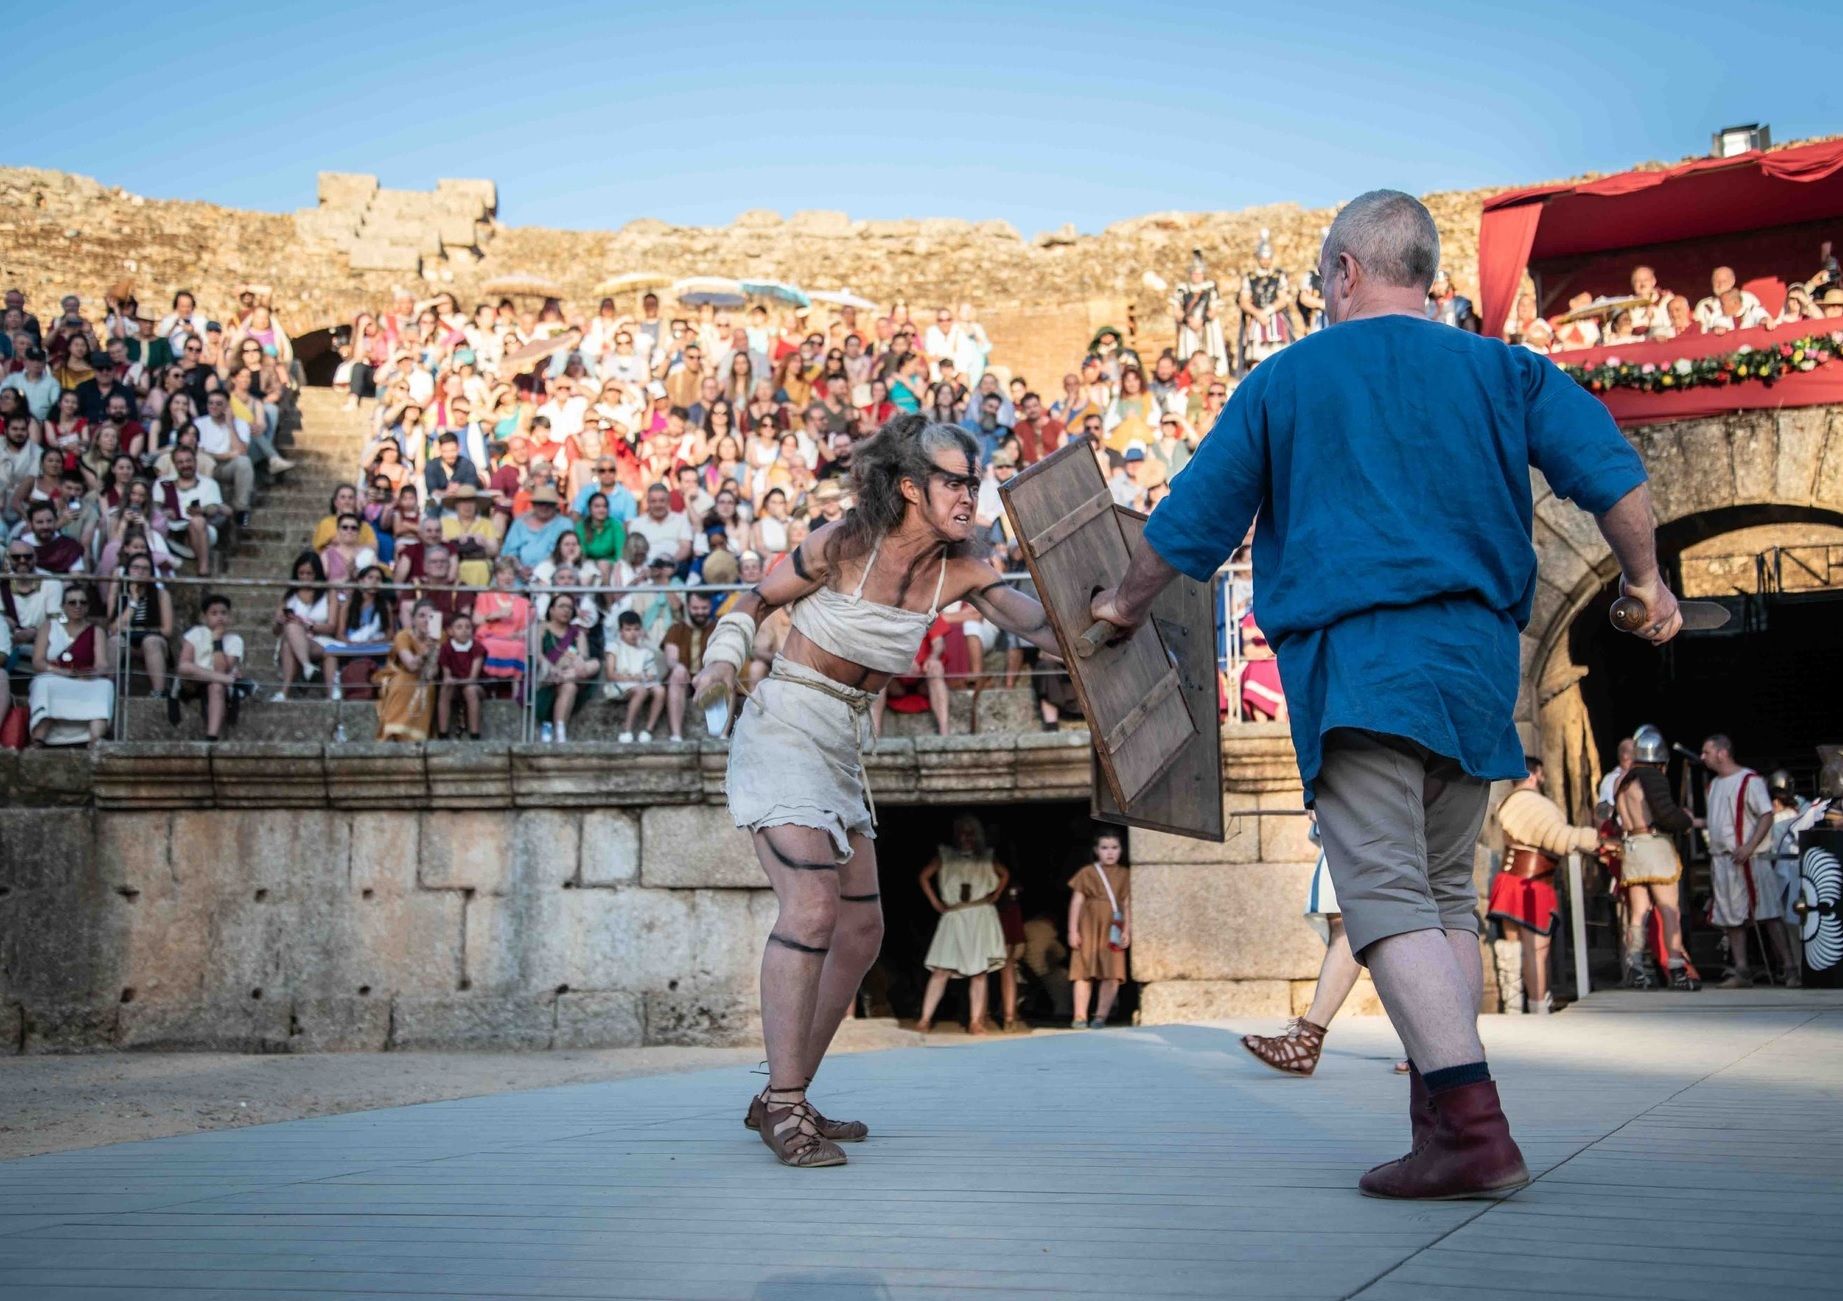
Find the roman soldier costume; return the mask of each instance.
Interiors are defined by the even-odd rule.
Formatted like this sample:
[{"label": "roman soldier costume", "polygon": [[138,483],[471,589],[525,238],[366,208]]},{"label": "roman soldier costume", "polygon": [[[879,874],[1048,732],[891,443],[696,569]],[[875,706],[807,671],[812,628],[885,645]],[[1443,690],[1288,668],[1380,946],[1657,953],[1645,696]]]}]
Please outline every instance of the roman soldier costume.
[{"label": "roman soldier costume", "polygon": [[[1238,365],[1241,372],[1278,351],[1294,339],[1293,323],[1288,311],[1293,295],[1289,278],[1284,270],[1273,265],[1273,252],[1267,230],[1263,228],[1256,252],[1256,266],[1243,274],[1241,329],[1238,344]],[[1265,320],[1259,313],[1269,311],[1272,315]]]}]

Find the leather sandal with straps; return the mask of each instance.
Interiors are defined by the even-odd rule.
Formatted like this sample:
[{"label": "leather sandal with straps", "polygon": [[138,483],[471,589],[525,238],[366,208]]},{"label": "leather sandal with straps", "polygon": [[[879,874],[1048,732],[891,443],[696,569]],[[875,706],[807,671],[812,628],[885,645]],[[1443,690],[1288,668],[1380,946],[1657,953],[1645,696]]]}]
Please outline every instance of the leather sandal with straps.
[{"label": "leather sandal with straps", "polygon": [[1241,1043],[1257,1060],[1283,1073],[1300,1077],[1311,1077],[1321,1057],[1326,1029],[1299,1016],[1289,1022],[1285,1030],[1277,1036],[1244,1035]]},{"label": "leather sandal with straps", "polygon": [[[822,1115],[809,1101],[806,1106],[811,1113],[821,1137],[836,1142],[861,1142],[868,1138],[868,1127],[863,1121],[833,1121]],[[757,1131],[761,1130],[766,1106],[767,1089],[751,1100],[743,1122],[746,1128]]]},{"label": "leather sandal with straps", "polygon": [[782,1164],[798,1168],[816,1168],[845,1165],[848,1159],[834,1142],[822,1136],[816,1122],[816,1114],[806,1101],[804,1089],[770,1089],[763,1100],[763,1112],[759,1133],[764,1143]]}]

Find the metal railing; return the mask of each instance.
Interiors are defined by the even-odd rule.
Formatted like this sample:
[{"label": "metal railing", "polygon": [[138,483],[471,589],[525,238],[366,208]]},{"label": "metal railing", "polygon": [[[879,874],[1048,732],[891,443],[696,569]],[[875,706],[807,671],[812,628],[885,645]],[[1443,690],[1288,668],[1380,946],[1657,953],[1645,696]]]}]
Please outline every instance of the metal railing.
[{"label": "metal railing", "polygon": [[[601,607],[596,618],[604,619],[608,603],[662,597],[680,604],[693,593],[709,596],[713,602],[751,588],[741,583],[608,584],[581,582],[570,584],[535,584],[512,589],[529,603],[525,616],[523,664],[514,674],[448,682],[451,687],[481,685],[510,690],[520,707],[519,735],[527,742],[537,739],[544,721],[537,717],[537,697],[543,681],[541,644],[543,613],[552,597],[563,594],[594,598]],[[1221,569],[1212,584],[1218,683],[1227,700],[1222,719],[1230,727],[1249,718],[1241,703],[1240,681],[1250,662],[1240,622],[1251,598],[1250,574],[1246,564]],[[343,599],[364,589],[350,579],[303,582],[275,578],[175,575],[155,580],[167,592],[195,590],[200,594],[264,594],[260,608],[265,624],[289,592],[323,591]],[[152,685],[131,635],[115,636],[113,667],[114,705],[110,733],[117,740],[128,739],[128,701],[136,698],[135,687]],[[996,663],[982,641],[981,667],[947,672],[949,685],[1020,685],[1063,676],[1066,670],[1053,661],[1032,664]],[[346,663],[365,660],[384,661],[389,650],[364,653],[329,651],[319,639],[323,699],[336,705],[347,699],[342,670]],[[283,687],[278,666],[284,632],[277,630],[272,671],[262,671],[245,659],[236,674],[243,698],[262,698]],[[458,593],[479,597],[496,589],[471,585],[422,583],[378,588],[379,597],[394,608],[429,594]],[[176,610],[165,670],[169,690],[178,690],[184,611]],[[253,639],[251,609],[239,609],[230,629],[245,639],[246,651]],[[331,740],[345,740],[342,713],[336,709],[328,726]],[[95,621],[107,629],[116,615],[98,600],[92,606],[105,616]],[[1004,579],[1012,584],[1029,581],[1028,573],[1011,571]],[[86,576],[81,580],[101,591],[109,580]],[[313,681],[303,671],[293,686]],[[330,601],[329,617],[337,617],[339,606]],[[592,677],[583,686],[590,691],[599,683]]]},{"label": "metal railing", "polygon": [[1686,557],[1679,562],[1684,590],[1695,594],[1748,596],[1809,593],[1843,588],[1843,544],[1813,543],[1769,547],[1762,551]]}]

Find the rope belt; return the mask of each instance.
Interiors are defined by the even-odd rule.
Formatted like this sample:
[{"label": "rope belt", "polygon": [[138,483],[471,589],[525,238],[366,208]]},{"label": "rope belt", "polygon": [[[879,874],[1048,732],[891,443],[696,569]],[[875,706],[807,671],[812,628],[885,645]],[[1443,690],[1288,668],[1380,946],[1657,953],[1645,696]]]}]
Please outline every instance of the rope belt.
[{"label": "rope belt", "polygon": [[822,682],[783,671],[783,662],[778,656],[771,666],[768,678],[815,690],[832,697],[847,705],[857,716],[868,717],[872,696],[864,692],[827,681]]}]

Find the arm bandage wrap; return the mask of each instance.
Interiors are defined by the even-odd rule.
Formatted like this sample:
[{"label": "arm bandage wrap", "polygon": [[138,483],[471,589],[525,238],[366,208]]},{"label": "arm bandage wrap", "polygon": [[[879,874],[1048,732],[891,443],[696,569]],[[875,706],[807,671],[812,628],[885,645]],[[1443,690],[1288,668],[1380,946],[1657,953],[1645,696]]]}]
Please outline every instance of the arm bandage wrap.
[{"label": "arm bandage wrap", "polygon": [[722,616],[707,639],[702,660],[706,666],[717,663],[727,663],[739,672],[752,656],[757,624],[754,617],[745,613],[733,612]]}]

